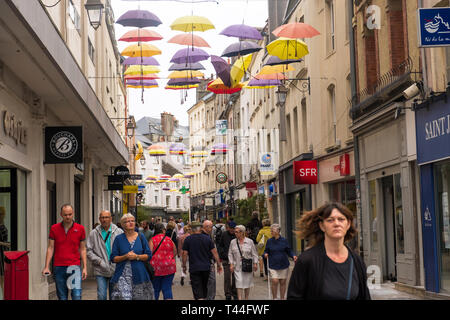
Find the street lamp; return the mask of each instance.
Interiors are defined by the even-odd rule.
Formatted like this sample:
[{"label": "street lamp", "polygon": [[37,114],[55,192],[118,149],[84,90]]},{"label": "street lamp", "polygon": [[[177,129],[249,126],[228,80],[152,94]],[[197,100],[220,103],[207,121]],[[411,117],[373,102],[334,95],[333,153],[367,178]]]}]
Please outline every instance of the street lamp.
[{"label": "street lamp", "polygon": [[134,135],[134,131],[136,127],[135,126],[132,120],[130,118],[129,120],[126,127],[127,131],[127,136],[131,139]]},{"label": "street lamp", "polygon": [[101,23],[102,19],[102,12],[104,8],[104,6],[101,1],[102,0],[87,0],[85,6],[85,8],[87,11],[90,24],[95,30],[97,30]]},{"label": "street lamp", "polygon": [[280,108],[280,141],[287,141],[286,133],[285,114],[285,106],[288,90],[284,85],[280,85],[279,87],[278,85],[278,90],[276,91],[277,99],[277,104]]},{"label": "street lamp", "polygon": [[145,156],[143,156],[140,158],[140,162],[141,166],[145,166],[146,162]]}]

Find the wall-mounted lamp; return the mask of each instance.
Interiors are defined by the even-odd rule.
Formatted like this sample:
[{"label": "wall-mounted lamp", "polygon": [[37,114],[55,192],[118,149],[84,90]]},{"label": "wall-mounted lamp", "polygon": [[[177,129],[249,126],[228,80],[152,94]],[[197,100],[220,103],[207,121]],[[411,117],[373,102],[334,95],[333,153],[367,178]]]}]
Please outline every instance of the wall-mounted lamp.
[{"label": "wall-mounted lamp", "polygon": [[102,0],[87,0],[85,6],[85,8],[87,11],[90,24],[95,30],[97,30],[101,23],[102,19],[102,11],[103,13],[104,6],[101,1]]}]

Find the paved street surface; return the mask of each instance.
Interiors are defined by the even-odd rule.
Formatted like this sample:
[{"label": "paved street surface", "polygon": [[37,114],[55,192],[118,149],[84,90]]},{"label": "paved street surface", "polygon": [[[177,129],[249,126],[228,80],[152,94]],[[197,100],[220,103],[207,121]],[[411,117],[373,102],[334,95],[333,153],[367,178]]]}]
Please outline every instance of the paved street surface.
[{"label": "paved street surface", "polygon": [[[371,295],[373,300],[415,300],[420,299],[416,296],[393,289],[395,284],[389,283],[382,284],[380,289],[371,290]],[[173,290],[174,300],[193,300],[192,290],[188,279],[185,279],[185,284],[181,287],[180,280],[181,263],[177,258],[177,272],[174,279]],[[259,269],[258,272],[254,274],[254,286],[251,290],[250,295],[250,300],[269,300],[269,293],[268,282],[259,276]],[[83,282],[83,300],[97,300],[96,287],[96,283],[95,279],[90,278]],[[223,289],[223,273],[220,275],[216,274],[217,279],[216,284],[216,300],[225,300],[225,297]],[[294,265],[293,262],[291,262],[291,271]],[[161,293],[160,299],[162,299],[162,295]]]}]

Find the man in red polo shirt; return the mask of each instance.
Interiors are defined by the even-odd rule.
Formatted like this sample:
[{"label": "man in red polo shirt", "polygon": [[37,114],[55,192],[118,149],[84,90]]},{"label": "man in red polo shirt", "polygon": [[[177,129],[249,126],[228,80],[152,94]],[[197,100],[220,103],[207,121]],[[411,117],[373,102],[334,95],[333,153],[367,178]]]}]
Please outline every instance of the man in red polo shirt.
[{"label": "man in red polo shirt", "polygon": [[[86,236],[85,229],[82,225],[78,224],[74,221],[74,215],[73,208],[69,203],[62,206],[60,215],[64,220],[60,223],[56,224],[51,227],[49,237],[45,266],[42,272],[46,277],[51,274],[49,266],[54,255],[53,268],[55,281],[57,292],[58,300],[68,300],[68,289],[71,289],[72,300],[81,300],[81,280],[85,280],[87,276],[86,251]],[[83,263],[83,268],[81,272],[80,259]]]}]

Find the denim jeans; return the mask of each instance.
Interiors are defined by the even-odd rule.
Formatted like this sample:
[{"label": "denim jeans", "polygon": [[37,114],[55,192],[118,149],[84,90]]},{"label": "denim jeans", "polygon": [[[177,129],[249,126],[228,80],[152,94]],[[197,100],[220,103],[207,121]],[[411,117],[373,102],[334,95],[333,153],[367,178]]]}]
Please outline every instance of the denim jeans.
[{"label": "denim jeans", "polygon": [[[97,299],[100,300],[105,300],[110,299],[111,290],[110,286],[110,282],[111,278],[100,276],[96,276],[97,286]],[[109,291],[109,296],[108,294]]]},{"label": "denim jeans", "polygon": [[162,291],[164,299],[165,300],[169,299],[173,299],[172,288],[172,284],[174,277],[175,273],[170,275],[162,276],[157,276],[152,280],[153,288],[154,288],[155,300],[159,299],[160,292]]},{"label": "denim jeans", "polygon": [[81,280],[81,266],[55,266],[53,270],[57,294],[59,300],[68,300],[68,290],[71,289],[71,294],[72,300],[81,300],[82,293]]}]

